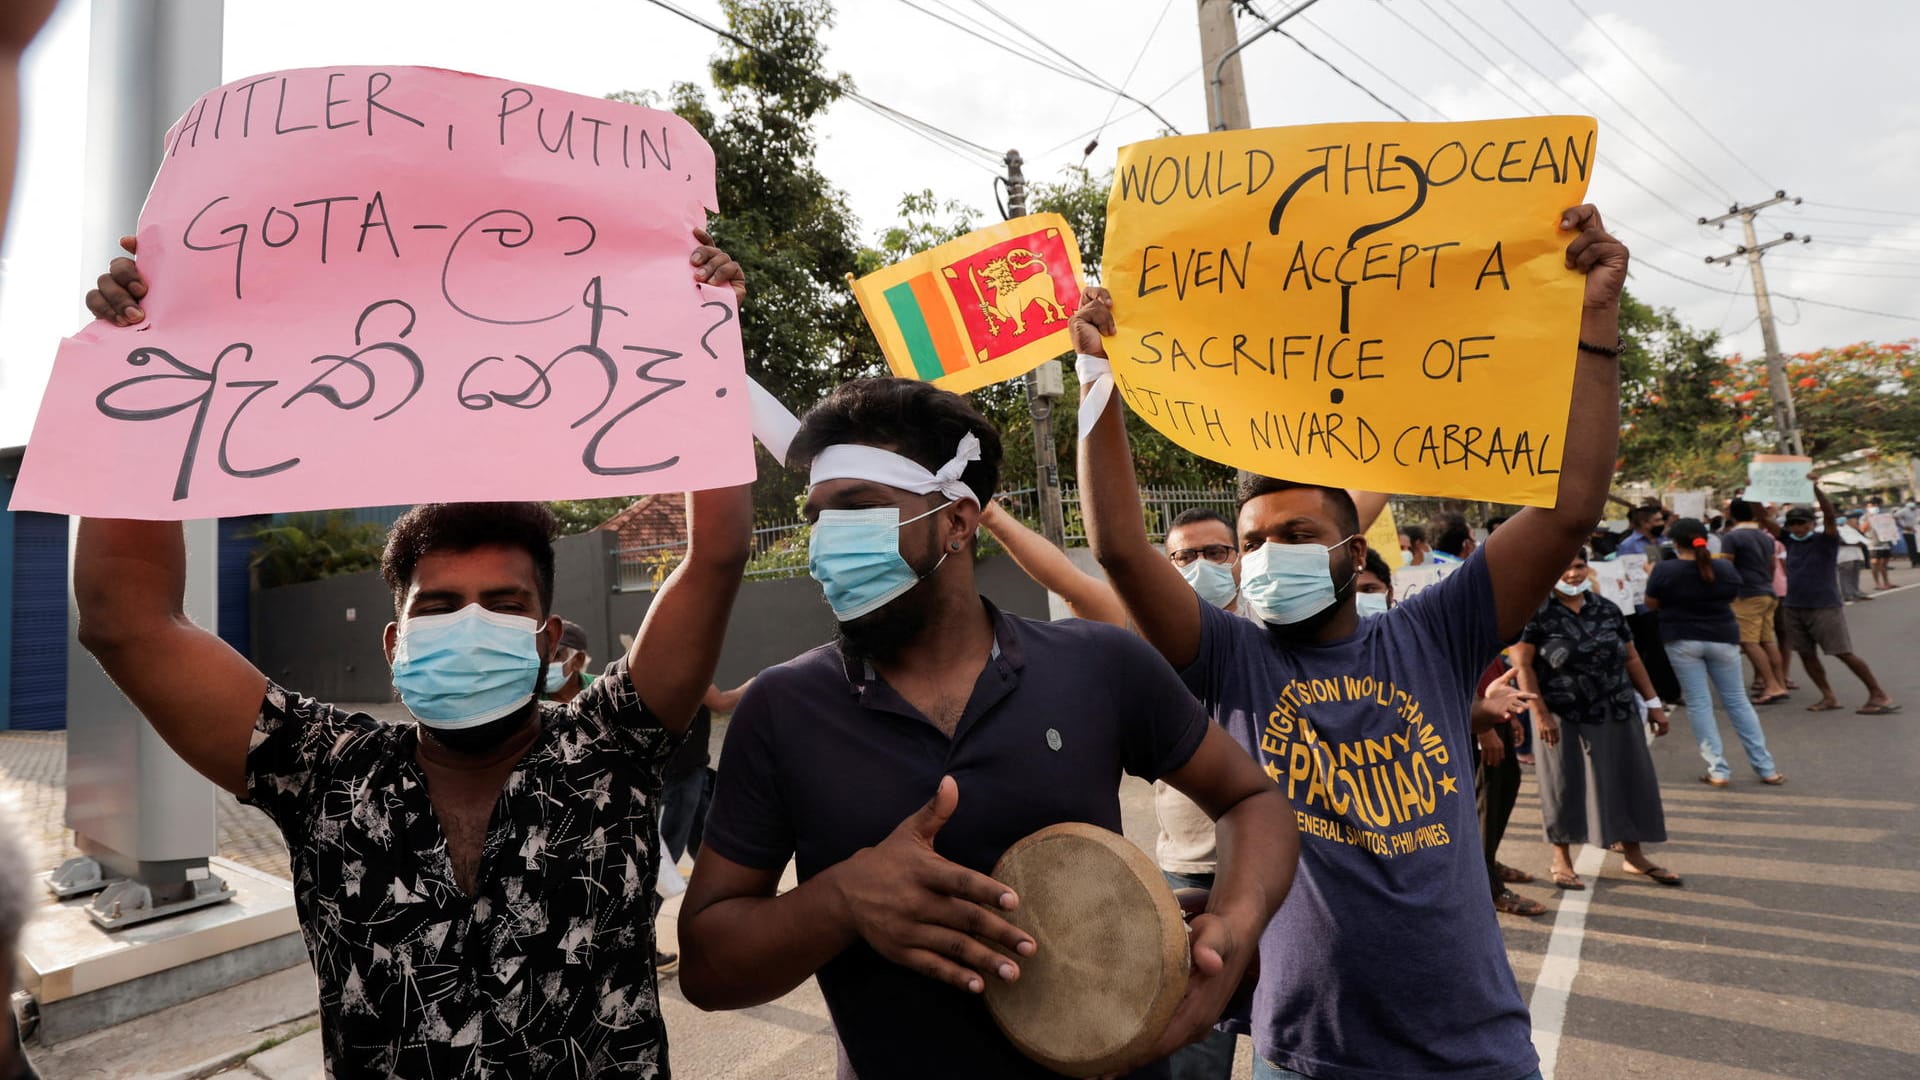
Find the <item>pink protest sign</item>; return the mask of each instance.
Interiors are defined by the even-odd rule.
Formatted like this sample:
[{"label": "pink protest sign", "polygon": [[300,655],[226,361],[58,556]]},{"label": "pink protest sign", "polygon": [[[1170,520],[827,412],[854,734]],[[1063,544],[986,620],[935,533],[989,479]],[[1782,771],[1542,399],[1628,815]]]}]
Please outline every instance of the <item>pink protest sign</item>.
[{"label": "pink protest sign", "polygon": [[163,162],[139,221],[139,261],[151,287],[139,328],[96,322],[62,343],[18,481],[12,508],[105,516],[175,519],[422,501],[582,498],[690,490],[747,482],[754,476],[747,388],[732,290],[696,284],[688,257],[716,195],[712,151],[688,123],[669,113],[449,71],[419,68],[287,70],[210,90],[166,133]]}]

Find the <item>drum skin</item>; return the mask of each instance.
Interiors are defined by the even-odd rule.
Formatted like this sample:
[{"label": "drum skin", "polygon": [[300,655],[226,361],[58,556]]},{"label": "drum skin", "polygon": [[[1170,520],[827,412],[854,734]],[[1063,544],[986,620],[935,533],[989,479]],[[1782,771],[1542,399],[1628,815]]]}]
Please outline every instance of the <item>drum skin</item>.
[{"label": "drum skin", "polygon": [[1014,983],[986,979],[985,1001],[999,1028],[1023,1054],[1055,1071],[1073,1077],[1095,1077],[1116,1071],[1150,1049],[1163,1034],[1187,988],[1190,962],[1188,936],[1179,906],[1154,863],[1125,837],[1085,823],[1063,823],[1039,830],[1006,849],[992,875],[1020,898],[1018,908],[1005,917],[1036,940],[1035,956],[1016,959],[1021,973]]}]

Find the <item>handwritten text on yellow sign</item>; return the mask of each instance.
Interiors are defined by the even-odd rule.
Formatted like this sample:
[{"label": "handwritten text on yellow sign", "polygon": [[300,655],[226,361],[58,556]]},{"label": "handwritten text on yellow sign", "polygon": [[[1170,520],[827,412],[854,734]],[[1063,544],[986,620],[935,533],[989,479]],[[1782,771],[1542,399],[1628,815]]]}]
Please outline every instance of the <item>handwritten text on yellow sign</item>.
[{"label": "handwritten text on yellow sign", "polygon": [[1583,201],[1595,157],[1595,124],[1587,117],[1538,117],[1455,124],[1346,124],[1217,133],[1151,141],[1122,148],[1110,197],[1103,277],[1114,295],[1118,334],[1108,345],[1117,385],[1134,411],[1182,446],[1205,457],[1262,474],[1375,490],[1550,504],[1555,496],[1572,384],[1583,282],[1565,263],[1561,211]]}]

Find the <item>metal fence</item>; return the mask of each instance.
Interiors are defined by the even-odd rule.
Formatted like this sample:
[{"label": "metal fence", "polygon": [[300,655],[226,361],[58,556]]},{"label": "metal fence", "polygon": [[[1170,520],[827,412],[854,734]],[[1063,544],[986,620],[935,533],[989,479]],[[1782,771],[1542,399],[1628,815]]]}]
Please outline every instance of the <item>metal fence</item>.
[{"label": "metal fence", "polygon": [[[755,528],[746,578],[759,579],[799,576],[807,572],[807,525],[799,519],[769,523]],[[1236,512],[1235,496],[1231,489],[1144,488],[1140,491],[1149,538],[1161,542],[1173,519],[1192,508],[1209,508],[1232,520]],[[684,556],[685,541],[615,550],[616,580],[619,591],[650,591],[658,586]],[[1067,547],[1086,546],[1084,518],[1076,485],[1061,485]],[[1039,520],[1038,489],[1025,488],[1001,493],[998,498],[1010,513],[1037,529]]]}]

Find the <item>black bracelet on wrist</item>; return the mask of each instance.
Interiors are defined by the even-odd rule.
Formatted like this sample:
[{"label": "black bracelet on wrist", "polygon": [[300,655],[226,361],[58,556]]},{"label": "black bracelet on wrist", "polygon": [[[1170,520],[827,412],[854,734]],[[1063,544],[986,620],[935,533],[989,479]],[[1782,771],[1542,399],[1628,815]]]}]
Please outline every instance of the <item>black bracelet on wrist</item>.
[{"label": "black bracelet on wrist", "polygon": [[1581,340],[1578,344],[1578,350],[1592,353],[1610,359],[1618,359],[1622,353],[1622,349],[1618,347],[1607,347],[1594,344]]}]

